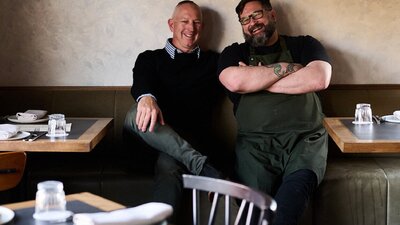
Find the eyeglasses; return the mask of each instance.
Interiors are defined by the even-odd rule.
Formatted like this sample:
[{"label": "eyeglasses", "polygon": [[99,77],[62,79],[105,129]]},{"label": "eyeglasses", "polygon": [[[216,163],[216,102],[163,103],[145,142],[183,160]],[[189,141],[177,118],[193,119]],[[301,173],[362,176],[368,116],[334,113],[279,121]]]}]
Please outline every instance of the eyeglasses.
[{"label": "eyeglasses", "polygon": [[256,20],[262,18],[263,16],[264,9],[259,10],[253,12],[253,13],[246,17],[244,17],[240,19],[239,20],[240,24],[242,25],[246,25],[250,23],[251,19]]}]

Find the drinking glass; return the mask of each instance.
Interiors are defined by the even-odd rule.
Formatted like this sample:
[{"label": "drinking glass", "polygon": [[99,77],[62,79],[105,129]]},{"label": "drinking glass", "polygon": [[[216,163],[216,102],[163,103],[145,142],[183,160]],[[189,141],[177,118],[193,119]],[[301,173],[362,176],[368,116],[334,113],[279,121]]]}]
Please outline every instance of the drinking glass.
[{"label": "drinking glass", "polygon": [[45,221],[57,222],[61,222],[65,221],[68,217],[72,215],[72,212],[66,210],[66,200],[62,182],[53,180],[49,180],[51,181],[46,181],[38,183],[37,187],[38,189],[36,194],[35,207],[35,212],[33,215],[34,218],[38,220]]},{"label": "drinking glass", "polygon": [[61,137],[69,135],[66,132],[66,124],[65,115],[63,114],[51,114],[50,116],[49,114],[48,128],[48,132],[46,135],[50,137]]},{"label": "drinking glass", "polygon": [[367,103],[360,103],[356,104],[355,114],[355,118],[353,122],[355,124],[372,124],[372,112],[371,105]]}]

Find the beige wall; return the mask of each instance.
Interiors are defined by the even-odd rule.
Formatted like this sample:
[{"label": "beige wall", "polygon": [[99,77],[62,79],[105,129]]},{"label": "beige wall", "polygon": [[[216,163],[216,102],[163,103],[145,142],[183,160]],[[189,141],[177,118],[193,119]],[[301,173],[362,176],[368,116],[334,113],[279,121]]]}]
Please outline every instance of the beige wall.
[{"label": "beige wall", "polygon": [[[132,81],[131,69],[138,54],[144,50],[163,47],[170,34],[166,23],[177,0],[41,0],[0,0],[0,86],[130,86]],[[320,40],[326,47],[333,60],[334,71],[332,83],[339,84],[400,84],[400,25],[400,0],[325,0],[321,1],[309,0],[294,1],[290,0],[272,0],[278,13],[280,32],[288,34],[311,34]],[[226,46],[236,41],[242,42],[243,38],[234,10],[238,0],[197,0],[198,5],[204,6],[209,37],[203,41],[207,47],[220,51]]]}]

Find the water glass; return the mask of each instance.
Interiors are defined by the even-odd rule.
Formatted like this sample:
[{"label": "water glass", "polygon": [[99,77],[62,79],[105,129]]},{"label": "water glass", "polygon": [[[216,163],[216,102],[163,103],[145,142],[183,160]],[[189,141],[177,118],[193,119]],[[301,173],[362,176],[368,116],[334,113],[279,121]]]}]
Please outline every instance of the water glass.
[{"label": "water glass", "polygon": [[50,116],[49,114],[48,128],[48,132],[46,135],[50,137],[61,137],[69,135],[66,132],[66,124],[65,115],[63,114],[51,114]]},{"label": "water glass", "polygon": [[355,114],[355,118],[353,122],[355,124],[372,124],[372,112],[371,105],[367,103],[360,103],[356,104]]},{"label": "water glass", "polygon": [[49,180],[51,181],[46,181],[38,183],[35,204],[35,212],[33,215],[34,218],[38,220],[45,221],[58,222],[62,222],[66,220],[72,213],[66,210],[66,200],[62,182],[53,180]]}]

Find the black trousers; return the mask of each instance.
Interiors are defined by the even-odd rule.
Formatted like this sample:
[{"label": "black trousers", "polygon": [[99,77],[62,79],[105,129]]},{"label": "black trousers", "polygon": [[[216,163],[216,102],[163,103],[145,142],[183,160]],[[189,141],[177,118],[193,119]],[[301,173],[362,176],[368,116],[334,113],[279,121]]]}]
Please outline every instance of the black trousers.
[{"label": "black trousers", "polygon": [[317,180],[315,173],[310,170],[302,169],[304,170],[299,170],[285,177],[282,182],[274,198],[277,203],[277,210],[275,215],[273,219],[273,225],[296,225],[304,212],[309,202],[309,200],[318,185]]},{"label": "black trousers", "polygon": [[170,156],[165,153],[160,152],[155,167],[155,181],[153,193],[153,201],[169,204],[173,207],[174,211],[172,216],[168,220],[169,223],[176,224],[180,224],[180,220],[182,219],[182,207],[184,199],[184,191],[182,178],[182,174],[190,173],[185,166]]}]

